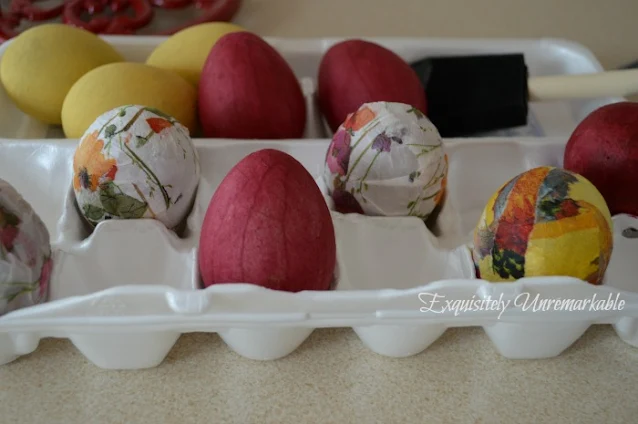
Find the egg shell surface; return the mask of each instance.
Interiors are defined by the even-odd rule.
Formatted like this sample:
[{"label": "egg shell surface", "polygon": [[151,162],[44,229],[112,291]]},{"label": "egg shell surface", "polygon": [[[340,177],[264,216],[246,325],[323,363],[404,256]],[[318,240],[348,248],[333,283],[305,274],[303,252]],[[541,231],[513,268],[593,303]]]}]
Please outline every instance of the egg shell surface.
[{"label": "egg shell surface", "polygon": [[204,286],[222,283],[248,283],[271,289],[292,292],[307,290],[328,290],[332,285],[336,262],[336,247],[335,232],[329,209],[319,187],[303,165],[286,153],[271,149],[264,149],[246,156],[229,172],[215,192],[208,207],[202,229],[199,248],[199,265]]},{"label": "egg shell surface", "polygon": [[206,137],[238,139],[277,139],[302,138],[306,124],[306,103],[301,86],[293,71],[283,57],[270,45],[257,35],[247,32],[236,32],[225,35],[215,43],[204,65],[199,84],[199,116],[202,129]]},{"label": "egg shell surface", "polygon": [[100,116],[89,128],[81,139],[74,156],[73,165],[73,187],[79,209],[88,222],[95,225],[106,219],[133,219],[150,218],[160,220],[170,230],[181,224],[189,212],[198,186],[200,172],[199,157],[186,128],[172,117],[156,109],[138,105],[129,105],[116,108]]},{"label": "egg shell surface", "polygon": [[604,197],[613,215],[620,214],[638,215],[638,197],[635,190],[638,185],[638,102],[625,101],[605,105],[595,110],[579,123],[571,135],[565,147],[563,164],[564,168],[582,175],[594,184]]},{"label": "egg shell surface", "polygon": [[344,213],[359,213],[376,216],[415,216],[426,220],[435,208],[444,200],[448,167],[447,156],[437,129],[419,110],[407,104],[383,102],[376,102],[363,105],[341,125],[335,134],[326,154],[323,178],[338,211]]},{"label": "egg shell surface", "polygon": [[525,277],[550,276],[565,276],[579,278],[595,285],[602,283],[613,249],[613,226],[609,210],[602,196],[596,188],[582,176],[560,168],[548,167],[538,167],[520,174],[503,185],[489,200],[480,218],[474,233],[473,257],[481,278],[493,282],[513,281]]},{"label": "egg shell surface", "polygon": [[124,61],[123,57],[108,43],[98,36],[86,30],[67,25],[55,23],[48,23],[31,27],[20,34],[10,42],[0,61],[0,79],[8,95],[20,110],[42,122],[51,125],[58,125],[62,123],[61,115],[64,99],[75,83],[84,75],[94,69],[106,64]]},{"label": "egg shell surface", "polygon": [[427,115],[427,103],[424,88],[417,74],[404,59],[394,52],[383,46],[366,40],[352,39],[340,42],[334,45],[326,52],[321,61],[318,74],[318,86],[317,93],[319,105],[331,130],[335,132],[349,114],[354,113],[362,104],[383,101],[409,104]]},{"label": "egg shell surface", "polygon": [[174,34],[156,47],[146,60],[146,64],[173,71],[194,85],[198,85],[201,73],[205,62],[211,49],[222,36],[229,33],[243,31],[243,28],[228,22],[207,22],[186,28]]},{"label": "egg shell surface", "polygon": [[122,105],[135,104],[156,108],[174,117],[194,135],[197,131],[197,92],[191,84],[174,72],[140,63],[120,62],[101,66],[85,74],[72,86],[62,105],[62,127],[67,138],[80,138],[91,124],[103,114]]},{"label": "egg shell surface", "polygon": [[27,201],[7,182],[0,178],[0,315],[22,308],[45,302],[48,296],[50,278],[53,266],[51,255],[50,238],[49,233],[45,225]]}]

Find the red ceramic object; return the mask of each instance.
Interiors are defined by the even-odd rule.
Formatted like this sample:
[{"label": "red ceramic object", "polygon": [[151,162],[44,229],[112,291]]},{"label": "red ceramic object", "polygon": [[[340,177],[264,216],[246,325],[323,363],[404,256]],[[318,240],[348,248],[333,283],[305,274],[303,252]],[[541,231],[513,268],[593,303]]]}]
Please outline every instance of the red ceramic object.
[{"label": "red ceramic object", "polygon": [[64,0],[58,5],[50,7],[38,7],[39,0],[13,0],[5,10],[0,9],[0,43],[17,36],[20,32],[18,28],[26,21],[32,23],[46,23],[50,21],[62,22],[66,24],[82,28],[97,34],[126,35],[135,34],[149,25],[155,17],[155,10],[160,9],[176,10],[181,9],[194,5],[198,12],[192,19],[179,25],[148,35],[171,35],[185,28],[202,23],[216,21],[230,21],[236,14],[241,6],[241,0]]}]

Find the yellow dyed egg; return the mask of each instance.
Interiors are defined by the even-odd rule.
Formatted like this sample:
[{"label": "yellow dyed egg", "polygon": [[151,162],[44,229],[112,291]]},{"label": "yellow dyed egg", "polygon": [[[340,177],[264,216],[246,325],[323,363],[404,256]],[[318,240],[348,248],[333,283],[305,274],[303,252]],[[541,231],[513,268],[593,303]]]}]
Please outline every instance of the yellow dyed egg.
[{"label": "yellow dyed egg", "polygon": [[589,181],[579,175],[560,168],[548,167],[538,167],[518,175],[501,187],[489,200],[480,218],[474,233],[473,259],[480,278],[493,282],[513,281],[525,277],[550,276],[567,276],[581,279],[595,285],[601,284],[612,253],[613,245],[612,222],[610,212],[601,194]]},{"label": "yellow dyed egg", "polygon": [[203,66],[212,48],[219,39],[229,33],[245,31],[242,27],[226,22],[211,22],[193,26],[177,32],[155,48],[147,59],[146,64],[174,71],[194,85],[198,85]]},{"label": "yellow dyed egg", "polygon": [[125,105],[133,104],[158,109],[173,117],[189,129],[191,135],[196,132],[196,92],[194,87],[176,73],[139,63],[122,62],[102,66],[86,74],[75,83],[65,99],[62,110],[62,122],[65,135],[69,138],[80,138],[93,122],[100,116],[110,110]]},{"label": "yellow dyed egg", "polygon": [[61,112],[64,99],[71,88],[84,74],[100,66],[125,60],[112,46],[91,32],[67,25],[59,24],[44,24],[26,30],[11,41],[0,61],[0,79],[8,95],[21,111],[47,124],[56,125],[61,124]]}]

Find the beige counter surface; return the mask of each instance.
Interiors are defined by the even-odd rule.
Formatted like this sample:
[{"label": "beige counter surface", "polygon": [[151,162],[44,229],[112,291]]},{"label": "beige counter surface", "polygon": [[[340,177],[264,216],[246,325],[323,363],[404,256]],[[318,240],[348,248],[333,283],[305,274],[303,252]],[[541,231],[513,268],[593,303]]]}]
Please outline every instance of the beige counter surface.
[{"label": "beige counter surface", "polygon": [[[638,423],[638,350],[621,342],[609,326],[593,327],[573,346],[558,358],[539,361],[509,361],[501,358],[481,329],[452,329],[425,352],[411,358],[393,359],[379,356],[366,349],[352,331],[345,329],[317,330],[294,354],[274,362],[257,362],[238,357],[215,334],[191,334],[182,336],[164,363],[156,369],[137,371],[105,371],[90,364],[67,340],[43,340],[36,352],[0,368],[0,424],[187,423],[433,423],[485,424],[548,423]],[[559,37],[581,42],[592,50],[608,69],[638,59],[638,1],[629,0],[524,0],[247,0],[237,22],[261,34],[292,37],[337,36]]]}]

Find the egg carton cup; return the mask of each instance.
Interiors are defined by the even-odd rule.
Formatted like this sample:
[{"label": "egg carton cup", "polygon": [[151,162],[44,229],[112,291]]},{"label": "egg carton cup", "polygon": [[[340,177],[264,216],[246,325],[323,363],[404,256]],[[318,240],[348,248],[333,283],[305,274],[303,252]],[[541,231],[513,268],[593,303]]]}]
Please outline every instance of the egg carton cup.
[{"label": "egg carton cup", "polygon": [[[594,73],[604,71],[601,65],[588,48],[574,42],[556,39],[476,39],[361,37],[367,40],[375,42],[390,49],[409,62],[432,56],[498,53],[524,53],[530,76]],[[621,97],[598,99],[531,103],[527,126],[475,135],[479,137],[511,137],[515,136],[554,137],[569,135],[580,121],[592,111],[605,104],[621,101]],[[272,37],[264,38],[285,58],[300,81],[308,99],[314,99],[314,95],[319,65],[323,56],[331,46],[343,40],[343,38],[292,39]],[[0,87],[0,138],[23,139],[64,138],[61,127],[45,125],[21,112],[9,99],[4,89]],[[129,62],[144,62],[150,54],[166,37],[142,36],[101,36],[108,42]],[[319,110],[315,107],[309,112],[304,138],[311,139],[330,137],[332,133],[323,119]],[[13,39],[0,45],[0,61],[6,49]]]},{"label": "egg carton cup", "polygon": [[[603,286],[594,286],[577,279],[563,277],[527,278],[511,283],[490,283],[476,278],[469,248],[472,230],[491,194],[513,176],[539,165],[561,166],[566,138],[488,138],[443,140],[449,158],[448,191],[438,215],[427,224],[415,217],[375,217],[331,212],[336,232],[337,264],[333,291],[279,292],[248,284],[223,284],[201,289],[197,260],[199,236],[206,208],[217,186],[234,165],[250,153],[266,148],[279,149],[297,158],[316,179],[329,207],[333,206],[321,178],[328,140],[247,141],[235,140],[195,140],[202,172],[195,203],[180,236],[154,220],[108,220],[91,230],[84,224],[72,192],[72,159],[77,140],[0,141],[0,177],[12,183],[40,215],[51,234],[54,265],[48,302],[11,312],[0,318],[0,363],[7,363],[36,349],[42,337],[68,338],[95,366],[110,369],[138,369],[159,366],[183,332],[216,332],[233,351],[249,359],[272,360],[291,354],[316,328],[351,327],[369,349],[384,356],[405,357],[424,351],[450,327],[482,326],[498,353],[508,358],[547,358],[561,354],[593,324],[612,324],[620,337],[631,346],[638,346],[638,261],[638,240],[633,238],[638,219],[624,215],[614,216],[614,250]],[[560,309],[543,306],[556,299],[607,302],[608,307]],[[460,302],[489,301],[479,308],[461,307]]]}]

